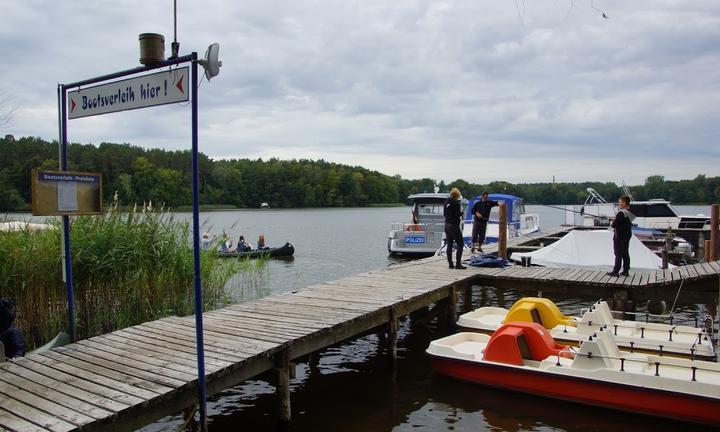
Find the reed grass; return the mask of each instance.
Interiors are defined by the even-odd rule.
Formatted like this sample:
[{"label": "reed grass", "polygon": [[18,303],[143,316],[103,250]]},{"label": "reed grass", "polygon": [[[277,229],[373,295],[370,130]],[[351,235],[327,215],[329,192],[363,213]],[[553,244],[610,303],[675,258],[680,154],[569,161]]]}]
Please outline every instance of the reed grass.
[{"label": "reed grass", "polygon": [[[122,214],[112,207],[105,215],[73,217],[71,228],[76,317],[78,338],[85,338],[170,315],[188,315],[194,312],[193,267],[193,254],[190,241],[191,227],[189,222],[176,220],[170,214],[146,208]],[[25,230],[0,234],[0,297],[11,298],[16,304],[18,325],[30,347],[41,345],[67,328],[67,312],[66,291],[62,276],[60,244],[60,223],[51,220],[52,229],[40,231]],[[262,260],[255,262],[219,259],[214,251],[201,251],[203,301],[205,310],[217,308],[232,301],[225,284],[235,275],[260,286],[265,266]]]}]

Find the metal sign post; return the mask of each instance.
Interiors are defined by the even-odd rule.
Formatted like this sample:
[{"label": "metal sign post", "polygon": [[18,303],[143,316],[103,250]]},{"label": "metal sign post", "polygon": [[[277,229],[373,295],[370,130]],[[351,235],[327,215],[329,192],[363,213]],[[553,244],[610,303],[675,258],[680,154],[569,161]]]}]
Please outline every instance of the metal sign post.
[{"label": "metal sign post", "polygon": [[[190,86],[192,90],[191,108],[192,174],[192,185],[194,288],[199,411],[201,431],[207,431],[207,417],[203,325],[203,309],[200,255],[199,179],[198,118],[198,57],[196,52],[189,55],[162,61],[149,66],[144,66],[72,83],[58,85],[59,133],[60,171],[68,171],[67,120],[77,118],[151,106],[186,101],[189,96],[189,91],[183,83],[187,83],[188,68],[177,68],[120,81],[118,79],[166,67],[170,67],[190,63]],[[64,214],[62,221],[64,272],[67,292],[68,312],[68,325],[72,340],[76,340],[70,228],[70,217]],[[68,118],[67,102],[69,98],[72,109]],[[113,82],[88,88],[88,86],[114,80]],[[68,89],[77,89],[72,92],[68,95]]]}]

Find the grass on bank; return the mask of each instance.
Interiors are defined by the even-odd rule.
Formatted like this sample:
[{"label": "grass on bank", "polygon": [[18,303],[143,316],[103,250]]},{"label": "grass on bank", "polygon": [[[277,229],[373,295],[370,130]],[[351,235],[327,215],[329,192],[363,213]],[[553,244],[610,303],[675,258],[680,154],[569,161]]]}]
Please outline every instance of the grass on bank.
[{"label": "grass on bank", "polygon": [[[78,338],[85,338],[170,315],[192,315],[194,308],[193,283],[193,254],[190,241],[191,227],[189,222],[175,220],[170,214],[147,209],[138,212],[120,213],[113,207],[106,215],[73,217],[71,229],[76,317]],[[0,297],[9,298],[16,303],[18,325],[23,333],[29,348],[43,344],[67,327],[67,312],[66,291],[62,276],[60,244],[60,224],[51,220],[52,229],[37,231],[25,230],[0,234]],[[228,280],[238,273],[245,274],[248,280],[256,282],[264,273],[264,261],[222,260],[212,251],[201,251],[201,261],[204,309],[209,310],[229,303],[230,295],[225,288]]]}]

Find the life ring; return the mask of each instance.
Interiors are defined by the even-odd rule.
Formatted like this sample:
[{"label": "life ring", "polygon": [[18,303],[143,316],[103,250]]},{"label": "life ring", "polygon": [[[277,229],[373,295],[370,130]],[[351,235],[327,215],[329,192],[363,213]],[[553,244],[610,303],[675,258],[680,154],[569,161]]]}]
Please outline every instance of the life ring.
[{"label": "life ring", "polygon": [[410,224],[406,227],[406,231],[415,232],[423,231],[420,225],[418,224]]}]

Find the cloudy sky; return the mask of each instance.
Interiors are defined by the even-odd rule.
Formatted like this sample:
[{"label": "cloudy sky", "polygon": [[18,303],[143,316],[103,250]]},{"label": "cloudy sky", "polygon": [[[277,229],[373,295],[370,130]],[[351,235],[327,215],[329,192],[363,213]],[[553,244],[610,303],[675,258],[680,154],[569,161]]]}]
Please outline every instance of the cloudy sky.
[{"label": "cloudy sky", "polygon": [[[317,158],[363,166],[411,178],[529,181],[607,180],[640,183],[647,175],[662,174],[669,178],[690,178],[700,173],[720,176],[720,3],[716,0],[454,0],[314,0],[210,0],[196,1],[178,0],[180,53],[201,52],[212,42],[221,43],[222,74],[200,87],[201,150],[214,158]],[[1,133],[57,138],[56,85],[138,66],[138,33],[155,32],[166,35],[167,56],[172,35],[172,0],[110,0],[77,1],[3,0],[0,33],[0,95],[16,112],[12,124]],[[189,106],[174,105],[70,121],[69,137],[74,143],[127,142],[145,147],[189,148]]]}]

